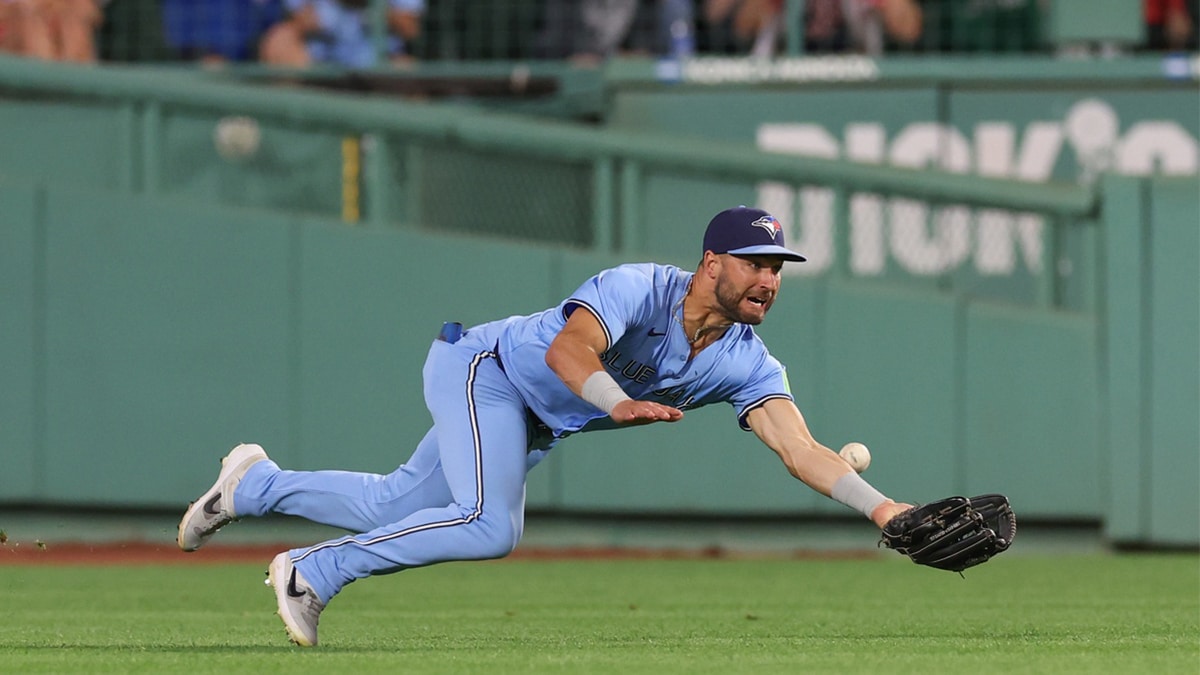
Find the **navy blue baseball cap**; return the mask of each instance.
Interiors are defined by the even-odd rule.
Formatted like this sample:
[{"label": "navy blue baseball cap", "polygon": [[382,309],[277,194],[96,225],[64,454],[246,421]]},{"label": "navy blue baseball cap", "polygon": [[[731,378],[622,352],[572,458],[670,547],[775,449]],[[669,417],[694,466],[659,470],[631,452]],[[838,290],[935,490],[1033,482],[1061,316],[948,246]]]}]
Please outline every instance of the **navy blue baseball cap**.
[{"label": "navy blue baseball cap", "polygon": [[722,211],[712,218],[706,230],[703,242],[704,251],[711,251],[718,254],[749,255],[769,255],[778,256],[790,261],[803,262],[807,258],[785,247],[783,230],[779,222],[771,215],[764,210],[740,206]]}]

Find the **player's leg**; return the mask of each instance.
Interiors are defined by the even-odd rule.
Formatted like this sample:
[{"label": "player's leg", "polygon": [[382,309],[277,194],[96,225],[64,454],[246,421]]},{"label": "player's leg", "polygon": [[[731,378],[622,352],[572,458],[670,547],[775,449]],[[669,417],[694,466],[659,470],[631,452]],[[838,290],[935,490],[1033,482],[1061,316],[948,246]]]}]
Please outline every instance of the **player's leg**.
[{"label": "player's leg", "polygon": [[435,434],[431,431],[421,442],[409,461],[388,475],[339,471],[282,471],[257,444],[239,445],[222,460],[222,470],[213,486],[189,506],[180,522],[177,541],[183,551],[195,551],[223,526],[237,519],[274,513],[300,516],[315,522],[358,532],[368,531],[422,509],[449,503],[452,498],[442,472]]},{"label": "player's leg", "polygon": [[426,400],[434,417],[444,476],[454,500],[448,505],[419,511],[397,522],[368,532],[289,551],[288,556],[311,592],[324,604],[345,585],[357,579],[450,560],[486,559],[504,556],[515,547],[522,533],[525,487],[527,432],[525,407],[489,351],[471,353],[460,346],[436,345],[425,368]]},{"label": "player's leg", "polygon": [[342,471],[286,471],[270,460],[256,464],[249,469],[234,493],[234,509],[238,517],[265,515],[271,513],[290,515],[356,532],[370,531],[382,525],[395,522],[421,509],[446,505],[453,499],[442,472],[436,435],[432,429],[422,440],[409,460],[388,475]]}]

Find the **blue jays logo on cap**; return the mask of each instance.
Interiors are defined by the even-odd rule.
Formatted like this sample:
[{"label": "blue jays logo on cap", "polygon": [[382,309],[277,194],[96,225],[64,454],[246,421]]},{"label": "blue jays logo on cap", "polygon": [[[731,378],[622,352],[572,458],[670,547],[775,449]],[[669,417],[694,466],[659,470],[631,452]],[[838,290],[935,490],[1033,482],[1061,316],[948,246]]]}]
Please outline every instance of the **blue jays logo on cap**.
[{"label": "blue jays logo on cap", "polygon": [[711,251],[718,254],[749,255],[769,255],[778,256],[790,261],[802,262],[807,259],[800,254],[785,247],[783,229],[777,219],[764,210],[740,206],[720,212],[710,221],[704,236],[704,251]]},{"label": "blue jays logo on cap", "polygon": [[782,234],[782,228],[778,221],[771,215],[766,215],[749,224],[752,226],[762,228],[775,240],[777,236]]}]

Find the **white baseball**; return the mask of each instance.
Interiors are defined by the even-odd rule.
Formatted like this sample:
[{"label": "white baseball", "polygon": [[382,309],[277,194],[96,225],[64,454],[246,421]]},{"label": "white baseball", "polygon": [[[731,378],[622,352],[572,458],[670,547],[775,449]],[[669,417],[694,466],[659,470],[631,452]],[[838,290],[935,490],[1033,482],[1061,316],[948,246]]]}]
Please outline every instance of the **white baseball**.
[{"label": "white baseball", "polygon": [[864,444],[857,442],[851,442],[842,447],[838,454],[857,472],[861,473],[867,469],[870,464],[871,458],[870,452]]},{"label": "white baseball", "polygon": [[243,116],[228,116],[220,119],[214,130],[214,141],[218,154],[228,160],[241,160],[251,157],[257,153],[261,140],[261,133],[257,121],[252,118]]}]

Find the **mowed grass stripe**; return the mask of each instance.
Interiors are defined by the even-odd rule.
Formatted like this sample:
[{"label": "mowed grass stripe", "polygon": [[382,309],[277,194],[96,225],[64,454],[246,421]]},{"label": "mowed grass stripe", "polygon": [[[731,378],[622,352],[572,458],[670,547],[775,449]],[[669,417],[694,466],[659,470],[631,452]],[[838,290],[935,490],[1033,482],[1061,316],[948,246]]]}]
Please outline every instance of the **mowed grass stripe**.
[{"label": "mowed grass stripe", "polygon": [[825,561],[533,561],[447,564],[359,582],[347,587],[323,614],[320,647],[304,651],[288,644],[274,611],[272,594],[262,583],[264,565],[0,568],[5,610],[0,621],[0,672],[300,673],[309,672],[516,673],[955,673],[1196,673],[1200,664],[1200,557],[1188,553],[1055,557],[1008,555],[959,576],[917,567],[901,559]]}]

